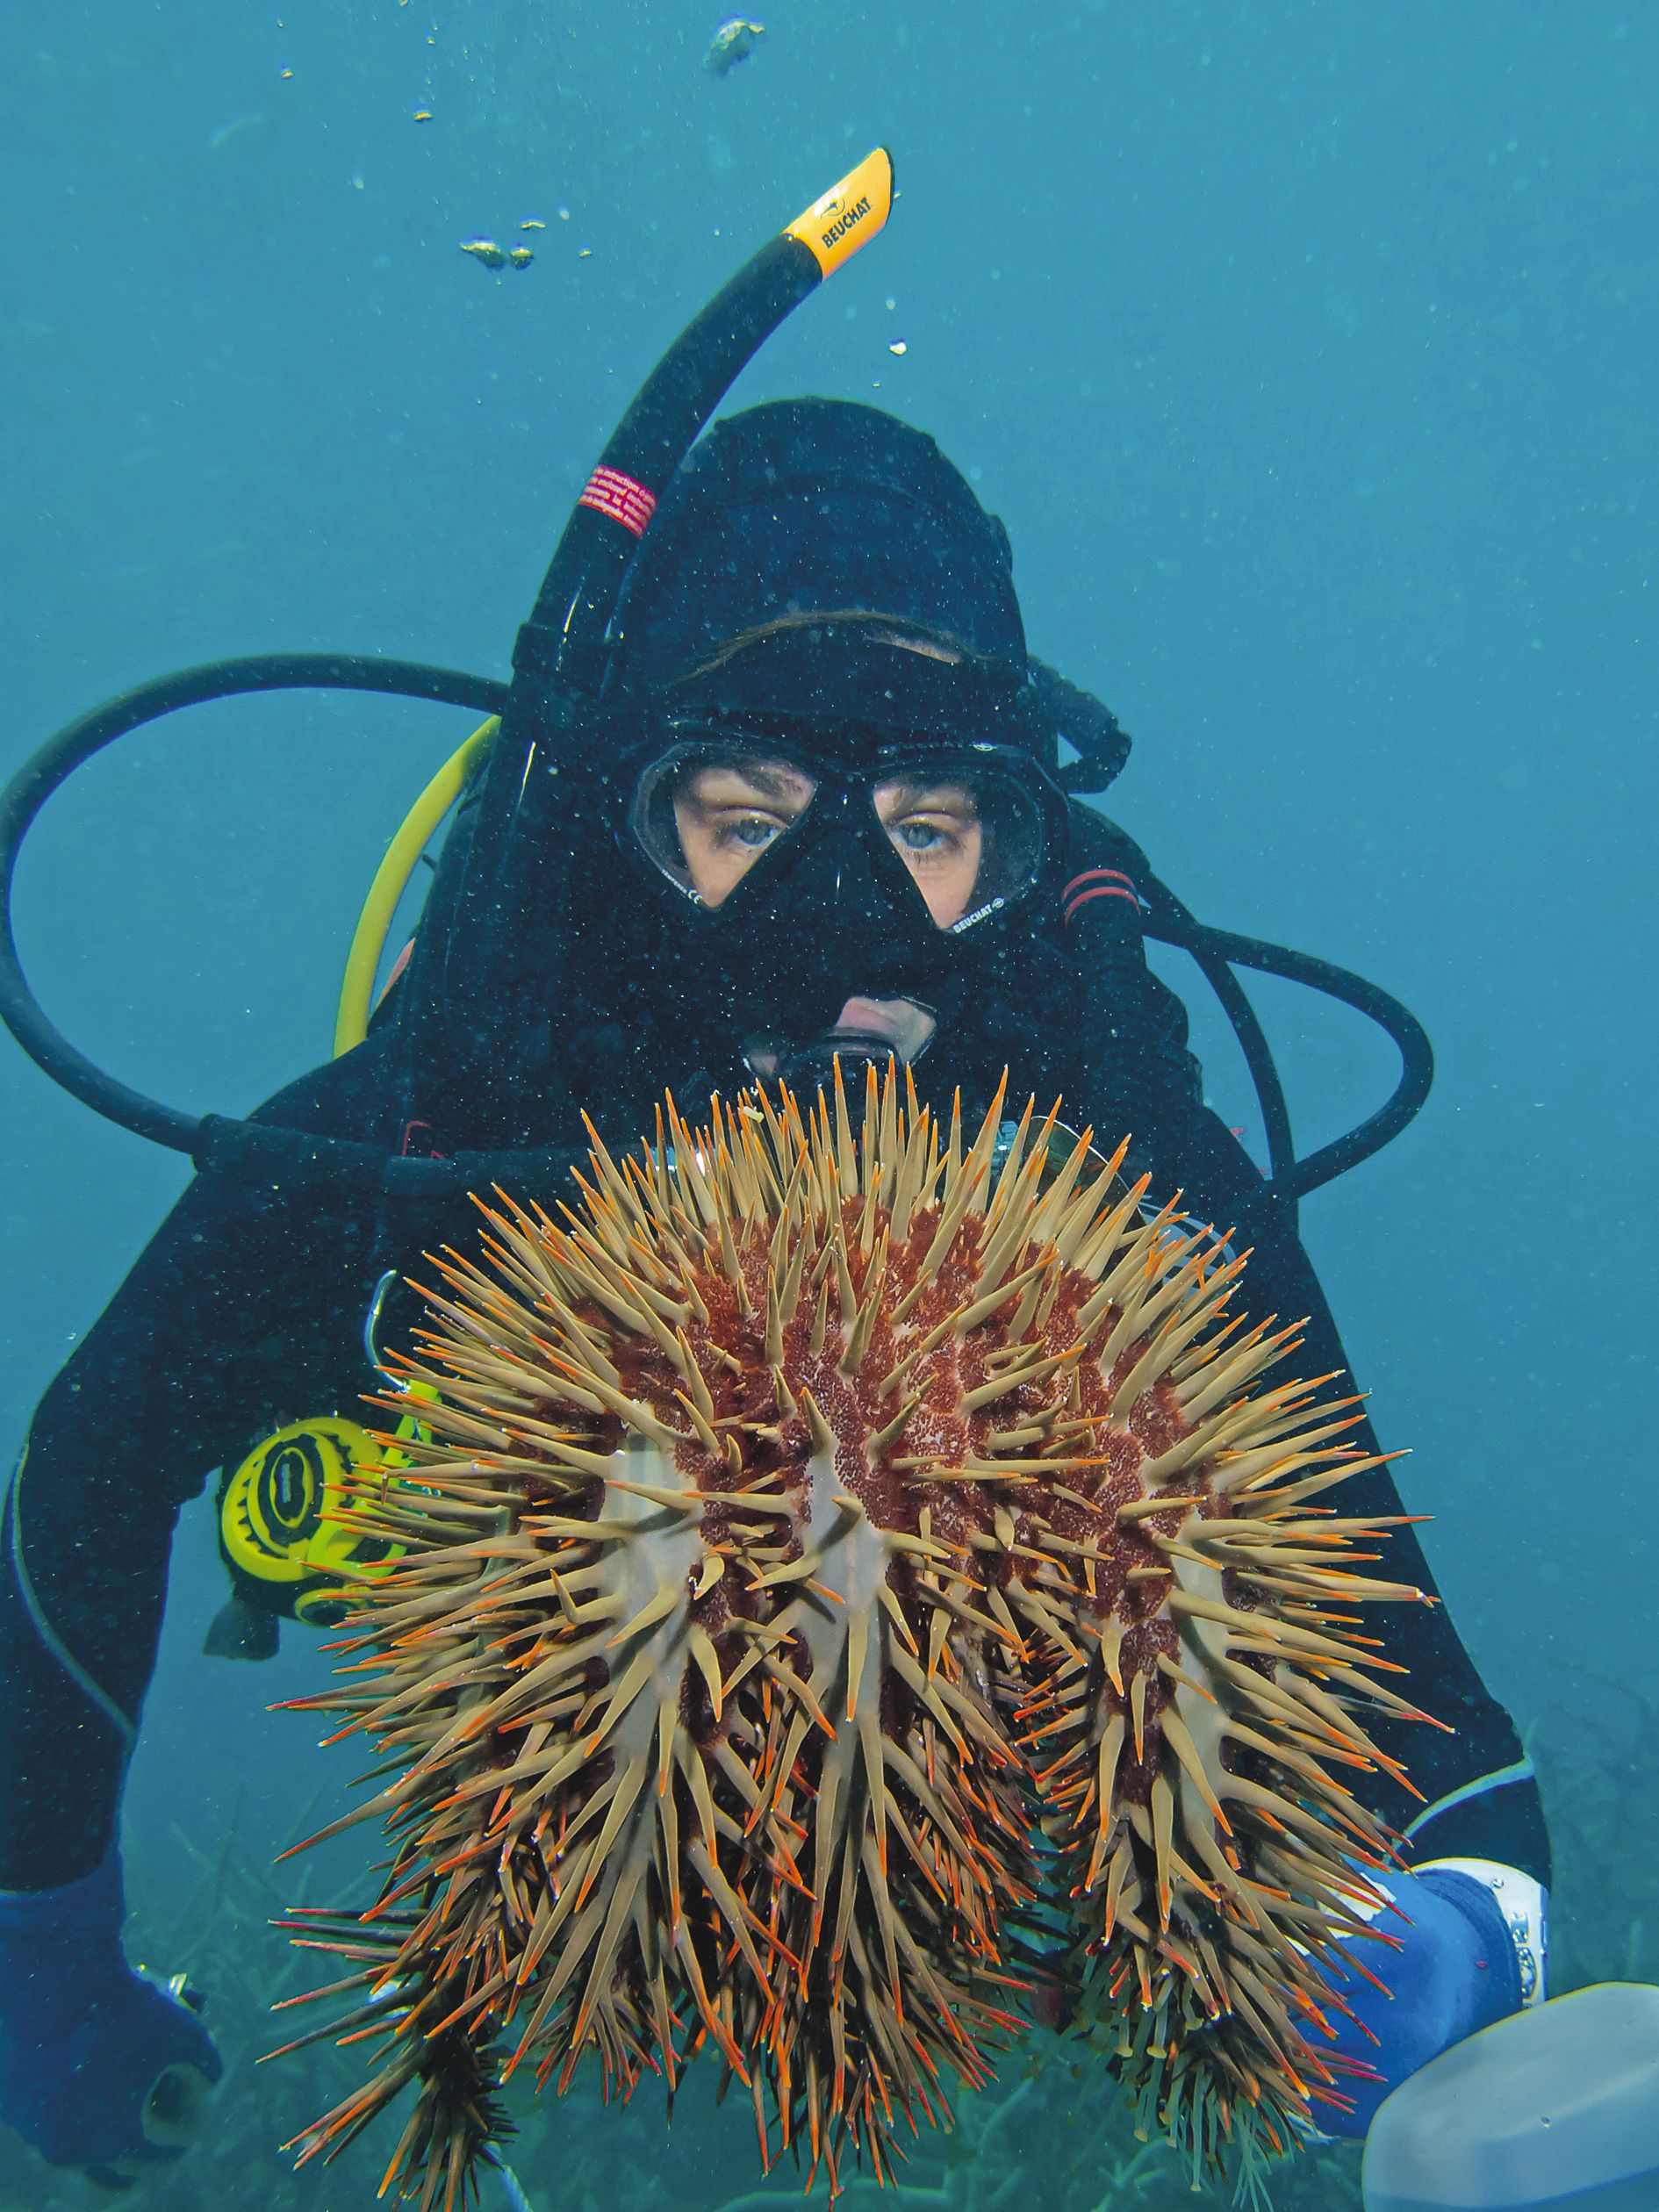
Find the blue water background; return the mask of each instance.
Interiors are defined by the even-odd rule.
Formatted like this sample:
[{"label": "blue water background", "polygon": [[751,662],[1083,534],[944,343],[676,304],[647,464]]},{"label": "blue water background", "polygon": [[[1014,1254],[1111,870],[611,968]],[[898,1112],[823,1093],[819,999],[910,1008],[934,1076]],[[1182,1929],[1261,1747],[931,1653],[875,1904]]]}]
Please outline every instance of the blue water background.
[{"label": "blue water background", "polygon": [[[1627,2],[1065,0],[1031,10],[779,0],[757,56],[722,81],[700,67],[716,11],[677,0],[531,4],[79,0],[10,18],[0,99],[6,768],[61,722],[140,679],[218,655],[318,647],[415,656],[499,674],[564,514],[614,419],[668,339],[747,254],[880,140],[893,146],[901,194],[887,233],[802,309],[737,386],[737,403],[809,391],[876,402],[933,431],[1009,527],[1033,647],[1111,703],[1138,742],[1110,807],[1208,919],[1301,945],[1372,974],[1417,1009],[1440,1054],[1434,1096],[1404,1140],[1305,1209],[1305,1230],[1412,1507],[1464,1637],[1526,1727],[1589,1695],[1584,1667],[1659,1695],[1654,1619],[1655,599],[1659,13]],[[126,742],[52,806],[21,870],[18,932],[40,995],[75,1040],[138,1087],[196,1110],[242,1110],[327,1052],[341,965],[360,896],[404,806],[469,724],[438,709],[294,696],[203,710]],[[9,1050],[0,1056],[0,1434],[20,1438],[30,1405],[182,1185],[181,1163],[92,1118]],[[302,1635],[272,1670],[220,1668],[196,1655],[222,1591],[205,1508],[182,1533],[164,1654],[132,1790],[132,1853],[161,1862],[174,1820],[207,1836],[236,1813],[256,1847],[284,1832],[317,1780],[309,1724],[264,1712],[320,1676]],[[1392,1052],[1354,1018],[1278,986],[1261,990],[1305,1147],[1360,1117],[1391,1081]],[[1205,1014],[1211,1095],[1253,1133],[1243,1072]],[[478,233],[535,247],[534,267],[493,276],[456,249]]]}]

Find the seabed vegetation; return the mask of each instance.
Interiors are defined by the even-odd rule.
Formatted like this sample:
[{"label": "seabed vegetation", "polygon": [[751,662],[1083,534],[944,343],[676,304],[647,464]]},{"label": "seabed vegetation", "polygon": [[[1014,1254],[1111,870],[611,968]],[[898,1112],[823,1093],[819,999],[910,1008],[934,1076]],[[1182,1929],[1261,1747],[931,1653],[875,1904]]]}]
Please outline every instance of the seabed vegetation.
[{"label": "seabed vegetation", "polygon": [[[187,2159],[118,2201],[139,2212],[370,2212],[389,2145],[355,2144],[331,2167],[295,2173],[278,2147],[361,2078],[358,2055],[323,2043],[269,2065],[256,2061],[287,2036],[270,2005],[306,1987],[312,1969],[269,1923],[307,1894],[312,1875],[302,1862],[270,1868],[240,1839],[233,1820],[218,1837],[178,1827],[173,1846],[198,1878],[185,1903],[160,1911],[141,1859],[129,1869],[134,1906],[132,1955],[188,1969],[209,1996],[208,2018],[227,2065],[208,2133]],[[1168,2212],[1228,2202],[1223,2189],[1191,2190],[1186,2168],[1161,2143],[1137,2143],[1124,2101],[1083,2047],[1044,2031],[1004,2059],[992,2087],[960,2100],[956,2130],[917,2142],[894,2190],[853,2177],[838,2201],[846,2212],[1024,2212],[1040,2191],[1041,2212]],[[1659,1980],[1659,1856],[1629,1847],[1659,1826],[1659,1770],[1651,1756],[1659,1715],[1640,1692],[1576,1669],[1564,1672],[1561,1706],[1541,1718],[1531,1746],[1543,1778],[1558,1866],[1552,1935],[1551,1986],[1558,1993],[1603,1979]],[[801,2180],[787,2164],[758,2177],[750,2117],[736,2098],[718,2108],[715,2067],[691,2071],[669,2126],[660,2094],[648,2083],[627,2108],[603,2108],[591,2086],[559,2099],[513,2098],[519,2132],[506,2151],[532,2212],[763,2212],[802,2201]],[[1352,2146],[1330,2144],[1275,2168],[1269,2185],[1274,2212],[1358,2212],[1360,2158]],[[54,2173],[0,2129],[0,2212],[85,2212],[118,2201],[77,2177]],[[496,2176],[485,2177],[481,2212],[508,2212],[512,2201]]]}]

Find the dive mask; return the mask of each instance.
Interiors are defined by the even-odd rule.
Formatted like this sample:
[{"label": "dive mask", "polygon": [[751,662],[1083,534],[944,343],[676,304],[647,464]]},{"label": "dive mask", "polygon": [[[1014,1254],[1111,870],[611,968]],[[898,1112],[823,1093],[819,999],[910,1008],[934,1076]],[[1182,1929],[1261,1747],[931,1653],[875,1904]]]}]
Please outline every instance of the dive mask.
[{"label": "dive mask", "polygon": [[720,1066],[736,1059],[750,1073],[807,1073],[827,1056],[915,1059],[937,1030],[959,1031],[1008,931],[996,920],[1051,880],[1066,851],[1066,801],[1029,750],[994,743],[947,743],[915,730],[776,712],[657,715],[625,780],[624,843],[657,885],[667,961],[657,980],[675,999],[682,1035],[706,1038]]},{"label": "dive mask", "polygon": [[[1050,779],[1027,752],[989,743],[950,748],[840,724],[833,752],[818,734],[792,718],[670,719],[660,729],[661,743],[636,777],[628,813],[628,833],[648,861],[694,906],[717,910],[763,865],[768,878],[826,841],[892,852],[904,873],[877,869],[896,888],[908,879],[933,929],[960,937],[1038,886],[1064,834],[1066,803]],[[835,930],[838,915],[832,908],[801,917],[808,927]]]}]

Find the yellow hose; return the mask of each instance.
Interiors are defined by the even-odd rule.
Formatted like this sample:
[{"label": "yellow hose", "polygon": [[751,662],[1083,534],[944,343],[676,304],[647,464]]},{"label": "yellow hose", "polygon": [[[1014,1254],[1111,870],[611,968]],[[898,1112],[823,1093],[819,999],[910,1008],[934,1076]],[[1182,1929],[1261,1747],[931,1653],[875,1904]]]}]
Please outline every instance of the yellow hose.
[{"label": "yellow hose", "polygon": [[335,1024],[333,1056],[339,1057],[362,1042],[366,1036],[381,959],[396,909],[428,839],[461,793],[472,765],[499,729],[499,717],[492,717],[480,725],[435,774],[421,792],[391,841],[371,884],[356,928],[345,970]]}]

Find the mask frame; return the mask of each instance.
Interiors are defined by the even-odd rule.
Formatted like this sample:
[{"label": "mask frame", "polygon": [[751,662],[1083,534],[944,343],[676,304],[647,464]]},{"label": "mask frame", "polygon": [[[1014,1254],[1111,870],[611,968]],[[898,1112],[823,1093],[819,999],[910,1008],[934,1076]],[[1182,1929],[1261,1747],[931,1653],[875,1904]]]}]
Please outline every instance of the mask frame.
[{"label": "mask frame", "polygon": [[[887,846],[925,911],[927,899],[919,876],[906,865],[874,802],[884,785],[961,786],[1005,795],[1003,813],[980,803],[974,810],[982,841],[980,872],[964,912],[949,923],[928,923],[945,936],[963,937],[992,917],[1057,886],[1067,844],[1067,804],[1062,791],[1027,749],[999,742],[944,743],[931,734],[840,719],[757,714],[653,718],[650,734],[636,750],[617,835],[629,856],[694,913],[713,916],[728,909],[751,883],[766,880],[826,837],[850,835]],[[700,762],[713,767],[780,765],[811,781],[807,801],[716,901],[700,894],[684,851],[676,772]],[[1029,858],[1021,864],[1008,849],[1017,834],[1030,841]]]}]

